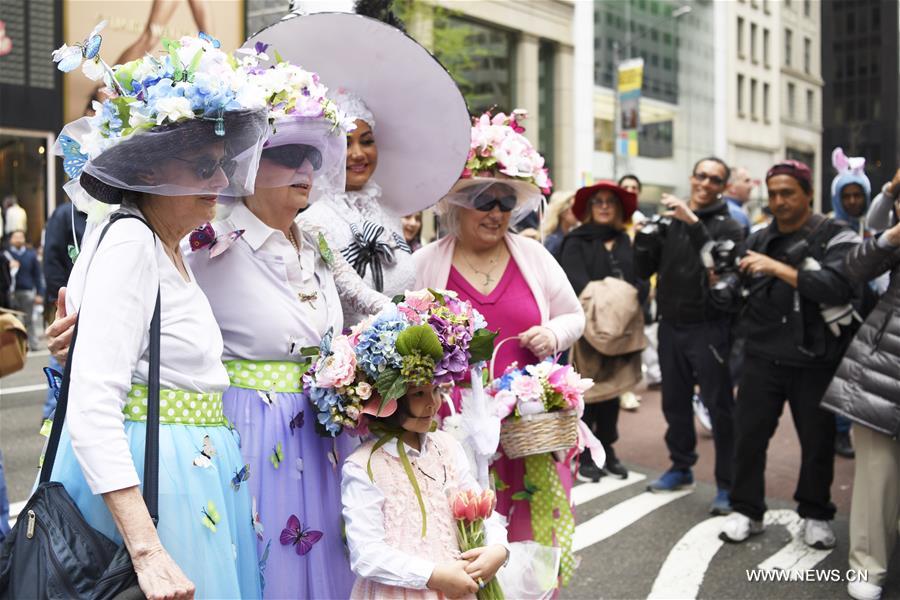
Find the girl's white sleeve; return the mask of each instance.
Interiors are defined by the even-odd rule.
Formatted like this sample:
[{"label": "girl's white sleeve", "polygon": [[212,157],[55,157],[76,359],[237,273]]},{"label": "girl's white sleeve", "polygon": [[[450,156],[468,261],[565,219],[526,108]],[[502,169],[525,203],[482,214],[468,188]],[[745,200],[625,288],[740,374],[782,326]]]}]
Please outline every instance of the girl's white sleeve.
[{"label": "girl's white sleeve", "polygon": [[123,409],[137,363],[148,346],[149,330],[159,284],[158,269],[153,235],[144,224],[132,219],[126,219],[112,226],[90,262],[79,307],[77,342],[70,360],[72,369],[66,423],[72,442],[72,448],[92,492],[98,494],[139,485],[139,481],[125,433]]},{"label": "girl's white sleeve", "polygon": [[383,512],[384,496],[369,478],[364,467],[349,460],[343,464],[341,490],[345,527],[350,554],[351,569],[358,577],[397,587],[413,589],[425,589],[435,567],[435,563],[423,557],[410,555],[386,544]]}]

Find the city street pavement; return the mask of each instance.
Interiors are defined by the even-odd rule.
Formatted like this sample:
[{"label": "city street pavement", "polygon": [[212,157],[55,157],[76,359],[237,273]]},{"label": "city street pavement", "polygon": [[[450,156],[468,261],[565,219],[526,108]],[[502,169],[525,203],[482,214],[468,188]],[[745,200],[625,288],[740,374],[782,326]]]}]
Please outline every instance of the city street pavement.
[{"label": "city street pavement", "polygon": [[[712,481],[712,443],[707,434],[698,437],[699,462],[694,474],[698,481],[694,491],[660,495],[646,492],[646,484],[669,465],[662,436],[666,427],[661,414],[658,393],[643,390],[641,408],[635,412],[622,412],[619,423],[620,439],[615,446],[620,458],[633,471],[627,481],[606,477],[596,484],[578,484],[572,493],[576,508],[575,548],[581,563],[570,586],[559,595],[565,599],[624,598],[775,598],[808,599],[846,598],[848,519],[853,462],[838,458],[833,492],[839,511],[834,523],[838,544],[832,552],[808,549],[796,536],[801,525],[791,500],[800,455],[788,410],[770,447],[767,477],[768,512],[766,532],[741,545],[724,544],[717,538],[722,517],[712,518],[707,512],[715,490]],[[46,354],[32,355],[25,370],[0,381],[0,447],[4,455],[11,502],[21,502],[26,498],[35,479],[37,459],[45,439],[38,435],[44,394],[42,368],[46,363]],[[793,582],[749,581],[748,570],[800,571],[818,581]],[[900,553],[896,553],[883,599],[900,600]]]}]

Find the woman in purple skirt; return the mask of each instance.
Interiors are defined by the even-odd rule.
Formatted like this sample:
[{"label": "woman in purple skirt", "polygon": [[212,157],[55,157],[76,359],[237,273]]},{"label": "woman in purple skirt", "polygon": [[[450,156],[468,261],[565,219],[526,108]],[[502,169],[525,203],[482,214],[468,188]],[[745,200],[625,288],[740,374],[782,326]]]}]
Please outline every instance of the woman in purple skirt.
[{"label": "woman in purple skirt", "polygon": [[343,326],[341,299],[363,313],[375,312],[388,299],[366,287],[339,254],[330,252],[322,236],[308,228],[300,230],[293,220],[307,204],[311,186],[343,185],[345,165],[345,134],[315,76],[285,62],[255,74],[267,97],[281,99],[269,111],[273,131],[263,150],[254,194],[228,204],[231,214],[192,234],[189,262],[196,278],[209,299],[224,340],[223,358],[232,384],[223,397],[225,414],[239,436],[245,466],[233,474],[232,486],[247,486],[253,499],[264,598],[348,598],[353,582],[342,533],[339,465],[359,442],[345,435],[332,439],[317,434],[315,412],[301,391],[300,348],[318,345],[329,329],[339,333]]}]

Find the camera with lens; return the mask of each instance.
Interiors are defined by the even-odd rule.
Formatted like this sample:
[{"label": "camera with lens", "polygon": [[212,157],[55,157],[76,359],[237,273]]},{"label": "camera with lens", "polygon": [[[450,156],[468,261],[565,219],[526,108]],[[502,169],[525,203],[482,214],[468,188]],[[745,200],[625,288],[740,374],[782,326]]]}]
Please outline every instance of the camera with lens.
[{"label": "camera with lens", "polygon": [[746,295],[742,282],[739,265],[742,254],[734,241],[725,239],[707,242],[701,250],[701,258],[705,267],[712,270],[719,280],[711,286],[710,291],[716,301],[726,305],[731,305]]},{"label": "camera with lens", "polygon": [[640,233],[644,235],[663,237],[666,235],[668,228],[672,222],[672,218],[656,214],[652,216],[641,228]]}]

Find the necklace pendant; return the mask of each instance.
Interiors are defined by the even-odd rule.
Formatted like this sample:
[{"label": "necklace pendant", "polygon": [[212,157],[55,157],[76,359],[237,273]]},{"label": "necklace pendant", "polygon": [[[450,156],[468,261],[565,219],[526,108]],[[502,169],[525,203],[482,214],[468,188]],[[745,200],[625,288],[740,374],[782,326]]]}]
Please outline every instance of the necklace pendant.
[{"label": "necklace pendant", "polygon": [[483,285],[486,286],[490,286],[494,280],[492,276],[489,274],[485,274],[485,281]]},{"label": "necklace pendant", "polygon": [[318,293],[319,292],[315,291],[310,293],[299,292],[298,297],[301,303],[309,303],[311,308],[316,308],[315,302],[318,298]]}]

